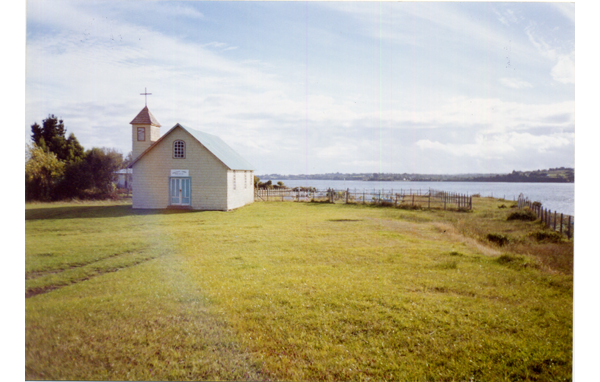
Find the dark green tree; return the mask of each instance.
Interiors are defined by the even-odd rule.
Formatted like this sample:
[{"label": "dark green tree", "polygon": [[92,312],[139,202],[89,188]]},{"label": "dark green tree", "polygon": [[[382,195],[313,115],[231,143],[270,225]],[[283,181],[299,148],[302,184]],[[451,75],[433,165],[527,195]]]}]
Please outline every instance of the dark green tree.
[{"label": "dark green tree", "polygon": [[68,162],[82,159],[84,155],[83,149],[72,132],[67,139],[65,136],[66,130],[63,120],[51,114],[44,120],[41,127],[36,121],[31,127],[32,133],[31,137],[36,146],[47,152],[53,152],[59,160]]},{"label": "dark green tree", "polygon": [[83,147],[82,147],[73,133],[71,133],[68,138],[66,142],[67,152],[66,154],[67,156],[65,160],[68,162],[75,162],[80,160],[85,157],[85,152]]},{"label": "dark green tree", "polygon": [[113,149],[103,148],[93,148],[86,152],[85,160],[87,163],[89,170],[93,177],[93,182],[92,187],[102,191],[110,193],[114,187],[113,183],[116,179],[116,175],[115,172],[122,168],[123,157],[121,153]]},{"label": "dark green tree", "polygon": [[123,159],[122,154],[113,149],[101,148],[93,148],[86,151],[84,159],[67,163],[61,182],[57,188],[55,198],[59,199],[70,198],[104,198],[113,196],[114,186],[113,182],[117,179],[115,172],[122,168]]}]

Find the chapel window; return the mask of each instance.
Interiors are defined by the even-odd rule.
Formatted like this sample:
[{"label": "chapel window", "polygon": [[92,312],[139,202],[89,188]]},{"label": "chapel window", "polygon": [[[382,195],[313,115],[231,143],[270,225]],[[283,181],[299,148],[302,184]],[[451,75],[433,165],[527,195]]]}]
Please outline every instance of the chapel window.
[{"label": "chapel window", "polygon": [[233,170],[233,190],[236,190],[236,172],[237,171]]},{"label": "chapel window", "polygon": [[145,141],[145,127],[138,127],[137,130],[137,140],[140,141]]},{"label": "chapel window", "polygon": [[181,140],[177,140],[173,142],[173,158],[185,158],[185,142]]}]

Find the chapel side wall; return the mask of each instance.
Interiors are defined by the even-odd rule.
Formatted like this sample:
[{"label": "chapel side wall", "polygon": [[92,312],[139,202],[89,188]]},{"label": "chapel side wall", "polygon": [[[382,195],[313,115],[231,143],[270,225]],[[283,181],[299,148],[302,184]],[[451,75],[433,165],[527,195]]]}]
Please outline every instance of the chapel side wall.
[{"label": "chapel side wall", "polygon": [[[188,170],[191,180],[191,205],[192,209],[211,210],[227,210],[227,167],[183,129],[177,129],[173,131],[134,165],[133,200],[133,208],[165,208],[169,206],[169,181],[171,169]],[[172,153],[173,142],[179,139],[183,140],[186,145],[186,157],[179,159],[173,158]]]},{"label": "chapel side wall", "polygon": [[[241,207],[254,201],[254,186],[253,182],[254,172],[249,170],[230,170],[227,172],[228,182],[227,192],[228,198],[228,205],[229,209],[233,209]],[[236,177],[236,181],[234,182],[234,176]],[[234,188],[234,184],[235,182],[235,190]]]}]

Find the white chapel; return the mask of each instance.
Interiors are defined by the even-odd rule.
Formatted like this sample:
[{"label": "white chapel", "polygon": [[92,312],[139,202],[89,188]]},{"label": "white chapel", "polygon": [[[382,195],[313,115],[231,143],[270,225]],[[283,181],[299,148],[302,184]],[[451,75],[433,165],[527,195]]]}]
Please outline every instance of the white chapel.
[{"label": "white chapel", "polygon": [[160,132],[161,126],[146,105],[130,123],[132,127],[132,154],[133,160],[129,167],[133,169],[132,193],[133,197],[133,209],[151,209],[182,208],[198,210],[232,210],[253,202],[254,198],[254,168],[249,163],[217,136],[184,127],[177,123],[161,137]]}]

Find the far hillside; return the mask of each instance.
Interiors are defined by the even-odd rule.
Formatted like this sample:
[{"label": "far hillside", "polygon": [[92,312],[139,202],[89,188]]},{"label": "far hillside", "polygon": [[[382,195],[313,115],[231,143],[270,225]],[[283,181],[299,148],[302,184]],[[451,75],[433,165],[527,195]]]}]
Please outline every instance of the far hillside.
[{"label": "far hillside", "polygon": [[256,175],[259,179],[301,180],[311,179],[314,180],[343,180],[366,181],[456,181],[491,182],[537,182],[560,183],[574,183],[574,168],[559,167],[541,170],[527,171],[514,171],[508,174],[419,174],[397,173],[338,173],[289,175],[275,174]]}]

